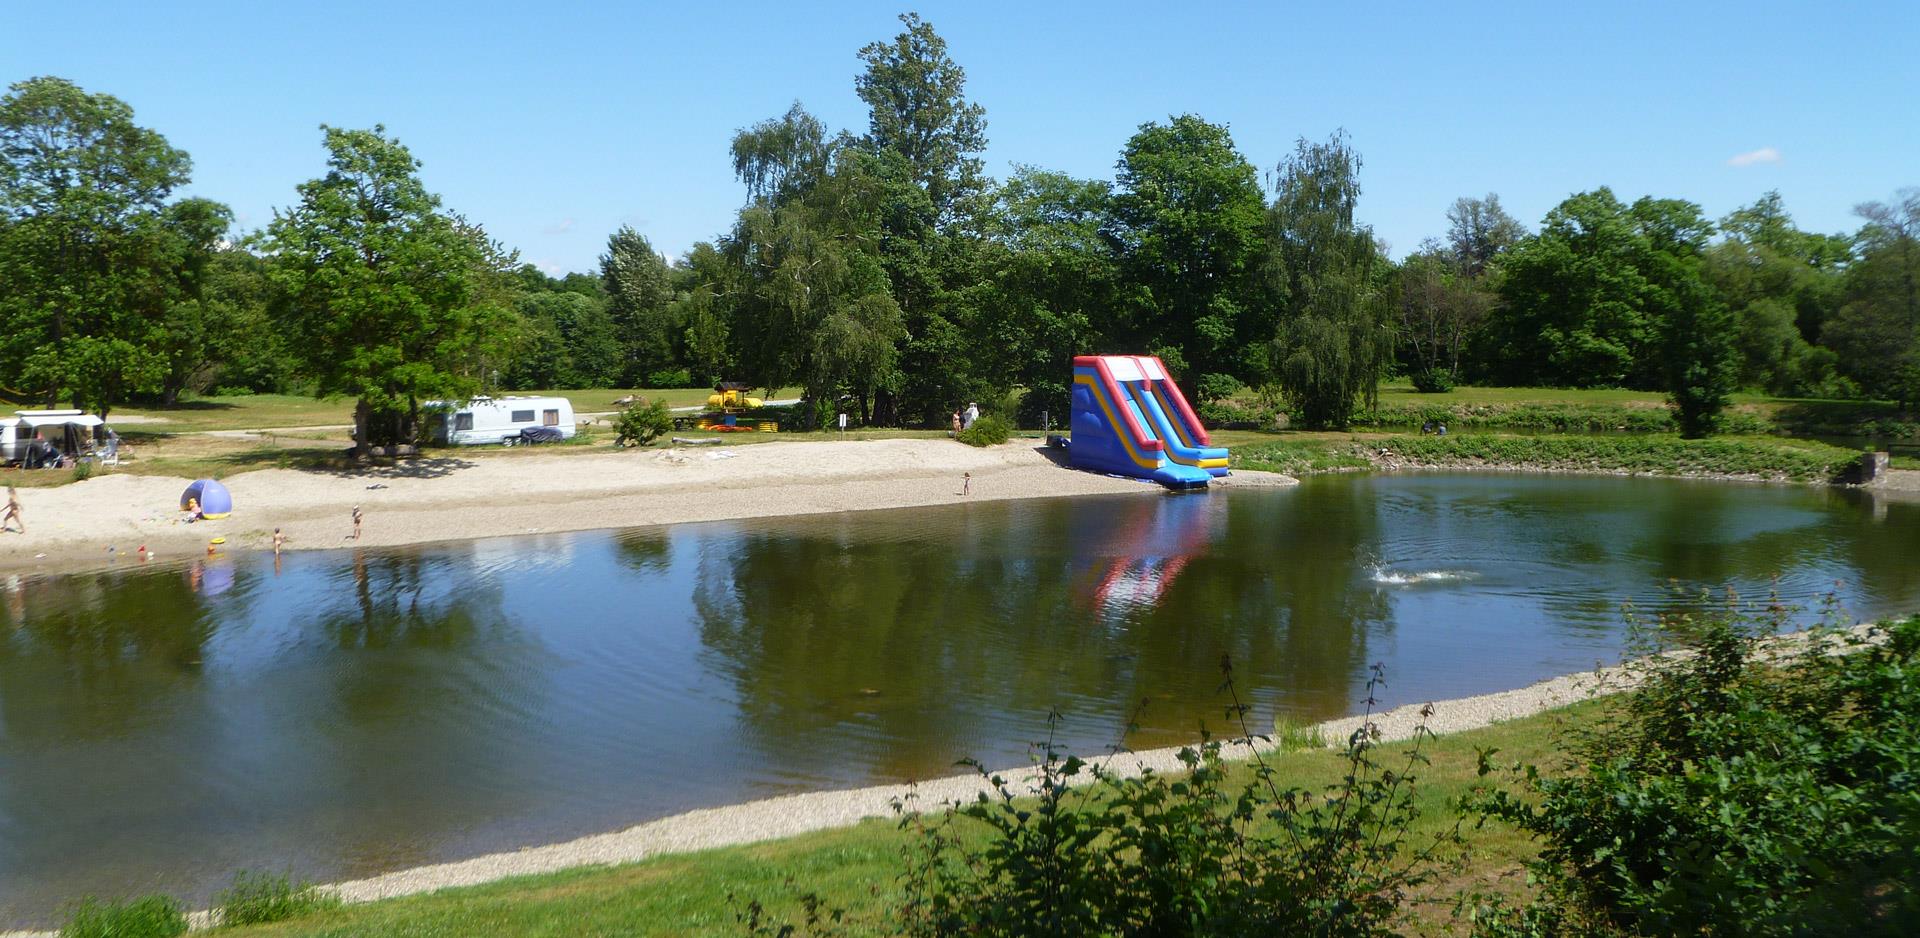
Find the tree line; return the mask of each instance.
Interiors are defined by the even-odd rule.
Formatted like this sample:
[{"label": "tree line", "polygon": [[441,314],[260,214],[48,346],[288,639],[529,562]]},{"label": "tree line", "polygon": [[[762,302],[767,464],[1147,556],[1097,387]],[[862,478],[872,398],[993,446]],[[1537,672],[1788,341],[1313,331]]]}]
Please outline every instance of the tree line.
[{"label": "tree line", "polygon": [[1398,262],[1357,214],[1363,160],[1345,133],[1299,142],[1264,173],[1235,146],[1227,127],[1188,113],[1144,124],[1121,146],[1112,183],[1020,164],[1002,181],[985,174],[986,112],[965,96],[965,74],[931,25],[909,13],[898,36],[863,47],[853,91],[869,109],[864,132],[829,128],[801,105],[737,132],[729,152],[744,198],[730,229],[670,262],[631,227],[612,233],[596,273],[548,277],[439,201],[421,181],[419,162],[384,129],[322,128],[327,167],[260,231],[236,234],[226,205],[172,194],[190,180],[191,160],[118,100],[49,76],[16,83],[0,102],[0,387],[18,400],[71,403],[102,412],[131,399],[173,404],[184,392],[294,392],[353,397],[359,438],[366,445],[415,438],[423,400],[489,391],[565,387],[669,387],[729,380],[803,389],[817,419],[845,411],[861,424],[936,424],[965,400],[1001,401],[1020,388],[1018,420],[1066,413],[1072,355],[1101,351],[1158,354],[1201,401],[1252,391],[1284,403],[1304,426],[1341,427],[1396,374],[1429,391],[1459,382],[1665,390],[1688,434],[1705,434],[1734,390],[1916,402],[1920,386],[1920,189],[1860,206],[1857,232],[1821,235],[1798,229],[1775,192],[1714,222],[1694,202],[1649,196],[1627,202],[1605,187],[1570,195],[1530,231],[1491,195],[1460,199],[1446,212],[1447,230]]}]

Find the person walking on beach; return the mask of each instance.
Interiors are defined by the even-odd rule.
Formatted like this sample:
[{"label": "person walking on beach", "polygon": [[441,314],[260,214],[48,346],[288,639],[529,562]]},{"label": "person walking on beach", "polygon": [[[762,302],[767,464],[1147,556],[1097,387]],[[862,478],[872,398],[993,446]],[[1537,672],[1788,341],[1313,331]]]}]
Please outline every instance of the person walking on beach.
[{"label": "person walking on beach", "polygon": [[970,402],[964,412],[962,424],[964,429],[970,428],[978,418],[980,414],[977,403]]},{"label": "person walking on beach", "polygon": [[6,530],[9,525],[18,522],[20,534],[26,531],[23,518],[21,505],[18,499],[16,488],[12,485],[7,485],[8,496],[3,515],[0,515],[0,530]]},{"label": "person walking on beach", "polygon": [[963,428],[961,412],[957,410],[951,414],[951,426],[950,435],[957,437]]},{"label": "person walking on beach", "polygon": [[971,480],[971,476],[970,472],[963,472],[963,489],[961,494],[964,496],[970,495]]},{"label": "person walking on beach", "polygon": [[277,556],[281,553],[285,540],[285,536],[280,528],[276,527],[273,532],[272,539],[272,546],[274,554]]},{"label": "person walking on beach", "polygon": [[357,541],[361,538],[363,516],[361,506],[355,505],[352,509],[352,532],[351,539]]}]

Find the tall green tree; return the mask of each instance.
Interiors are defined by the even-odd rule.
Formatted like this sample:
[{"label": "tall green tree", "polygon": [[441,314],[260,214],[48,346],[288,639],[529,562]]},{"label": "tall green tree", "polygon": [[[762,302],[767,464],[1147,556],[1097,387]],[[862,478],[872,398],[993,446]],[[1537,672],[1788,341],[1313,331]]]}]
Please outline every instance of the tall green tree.
[{"label": "tall green tree", "polygon": [[358,450],[418,439],[423,400],[463,398],[482,387],[486,364],[512,336],[512,312],[494,303],[496,284],[513,267],[477,229],[446,211],[419,178],[420,164],[402,144],[377,125],[369,131],[323,127],[328,173],[298,186],[299,202],[276,215],[267,229],[266,248],[273,257],[273,278],[280,291],[278,316],[302,369],[313,379],[318,396],[346,395],[355,399],[355,438]]},{"label": "tall green tree", "polygon": [[989,373],[1026,389],[1018,416],[1024,425],[1039,426],[1043,415],[1056,426],[1064,424],[1069,413],[1073,356],[1105,347],[1116,324],[1113,311],[1120,282],[1119,262],[1105,231],[1110,222],[1111,186],[1103,181],[1076,179],[1064,174],[1022,167],[1000,189],[991,221],[979,334]]},{"label": "tall green tree", "polygon": [[866,422],[877,396],[900,388],[899,345],[905,337],[901,311],[894,299],[877,243],[888,194],[885,182],[868,171],[870,160],[847,138],[828,140],[821,124],[796,105],[788,114],[741,132],[734,141],[736,171],[751,195],[724,247],[740,278],[732,332],[746,379],[762,387],[803,384],[819,421],[832,414],[842,393],[852,398],[855,412]]},{"label": "tall green tree", "polygon": [[675,268],[676,296],[672,318],[683,325],[685,362],[693,378],[704,385],[731,379],[739,353],[734,349],[732,324],[738,276],[722,251],[710,242],[696,244]]},{"label": "tall green tree", "polygon": [[1904,189],[1891,202],[1869,202],[1855,208],[1866,223],[1858,234],[1859,258],[1847,270],[1843,305],[1823,332],[1822,341],[1838,351],[1841,368],[1869,395],[1893,399],[1904,405],[1920,404],[1920,189]]},{"label": "tall green tree", "polygon": [[1342,131],[1320,144],[1299,139],[1295,152],[1277,167],[1277,192],[1268,214],[1269,270],[1284,304],[1283,318],[1271,347],[1281,390],[1309,427],[1339,427],[1349,423],[1357,405],[1374,406],[1379,383],[1392,359],[1392,336],[1385,285],[1390,269],[1369,227],[1356,222],[1361,158]]},{"label": "tall green tree", "polygon": [[877,406],[880,421],[927,420],[986,390],[975,326],[982,247],[981,228],[988,187],[979,156],[986,146],[984,109],[965,97],[965,74],[931,24],[911,13],[900,16],[904,29],[891,40],[869,44],[858,53],[866,68],[855,78],[855,92],[868,107],[868,132],[857,142],[864,159],[859,173],[881,185],[879,252],[906,327],[899,351],[900,386],[880,388]]},{"label": "tall green tree", "polygon": [[129,394],[156,384],[165,366],[146,344],[151,328],[177,296],[178,232],[167,228],[166,200],[175,188],[189,181],[190,159],[157,132],[137,125],[131,107],[113,96],[88,93],[64,78],[41,77],[15,83],[0,101],[0,283],[0,356],[6,385],[52,405],[63,395],[102,414]]},{"label": "tall green tree", "polygon": [[1703,254],[1714,229],[1696,204],[1681,200],[1641,198],[1629,210],[1647,247],[1641,263],[1647,289],[1642,296],[1648,314],[1658,325],[1659,359],[1663,378],[1682,436],[1689,438],[1705,437],[1717,429],[1721,412],[1737,388],[1738,364],[1733,317],[1702,276]]},{"label": "tall green tree", "polygon": [[650,386],[653,375],[673,368],[678,329],[669,312],[673,293],[667,263],[653,248],[647,238],[628,226],[623,226],[610,236],[606,252],[599,258],[602,282],[609,301],[608,310],[623,349],[621,380],[628,387]]},{"label": "tall green tree", "polygon": [[1264,349],[1274,330],[1270,306],[1259,299],[1257,270],[1266,247],[1265,206],[1256,171],[1235,146],[1227,128],[1190,114],[1143,125],[1125,146],[1117,166],[1112,233],[1119,245],[1128,286],[1124,299],[1129,320],[1120,338],[1134,349],[1161,356],[1190,392],[1208,400],[1242,383],[1259,383],[1270,373]]},{"label": "tall green tree", "polygon": [[1769,192],[1750,206],[1735,210],[1719,222],[1724,239],[1707,250],[1703,274],[1732,312],[1740,360],[1740,380],[1743,385],[1776,393],[1830,395],[1841,389],[1833,383],[1835,355],[1812,344],[1841,301],[1842,271],[1852,255],[1849,238],[1806,233],[1795,227],[1778,192]]},{"label": "tall green tree", "polygon": [[1511,250],[1503,265],[1499,305],[1489,324],[1491,379],[1509,385],[1658,388],[1662,383],[1656,346],[1660,326],[1643,300],[1648,285],[1642,268],[1648,246],[1626,206],[1605,187],[1568,197],[1548,214],[1538,235]]}]

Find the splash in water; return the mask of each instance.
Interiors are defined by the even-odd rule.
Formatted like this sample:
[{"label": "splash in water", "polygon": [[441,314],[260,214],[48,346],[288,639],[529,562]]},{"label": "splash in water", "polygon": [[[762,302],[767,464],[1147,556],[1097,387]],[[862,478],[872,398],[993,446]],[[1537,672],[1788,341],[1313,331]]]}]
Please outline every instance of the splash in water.
[{"label": "splash in water", "polygon": [[1445,582],[1454,582],[1474,579],[1477,575],[1469,571],[1436,570],[1409,572],[1392,570],[1378,564],[1371,566],[1371,579],[1375,584],[1398,586]]}]

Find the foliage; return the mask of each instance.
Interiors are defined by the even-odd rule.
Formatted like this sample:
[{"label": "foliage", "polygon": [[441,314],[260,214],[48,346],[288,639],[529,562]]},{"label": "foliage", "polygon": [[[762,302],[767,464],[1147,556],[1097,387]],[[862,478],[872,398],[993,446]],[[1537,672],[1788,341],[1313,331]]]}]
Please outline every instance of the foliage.
[{"label": "foliage", "polygon": [[[1572,771],[1554,775],[1527,766],[1514,789],[1488,791],[1478,803],[1489,815],[1515,824],[1545,843],[1533,872],[1547,887],[1530,923],[1534,934],[1907,935],[1920,921],[1920,856],[1911,847],[1920,828],[1920,804],[1913,783],[1920,759],[1920,618],[1881,626],[1872,638],[1823,632],[1797,649],[1770,652],[1764,639],[1782,628],[1788,612],[1776,604],[1768,614],[1665,617],[1653,650],[1681,647],[1686,652],[1644,658],[1629,666],[1638,680],[1618,718],[1574,738]],[[1491,753],[1482,753],[1482,773],[1491,773]],[[1564,926],[1572,920],[1588,923],[1578,932]]]},{"label": "foliage", "polygon": [[609,237],[607,252],[600,257],[602,284],[608,299],[607,313],[615,334],[619,358],[618,373],[624,385],[650,386],[646,378],[652,372],[670,367],[675,360],[674,344],[682,327],[670,316],[671,287],[669,270],[664,259],[652,247],[648,240],[629,226],[623,226]]},{"label": "foliage", "polygon": [[637,401],[629,405],[615,417],[614,424],[616,434],[615,445],[623,447],[648,445],[656,439],[671,432],[673,428],[672,416],[665,401],[659,398],[647,401]]},{"label": "foliage", "polygon": [[961,442],[971,446],[982,447],[1002,444],[1010,440],[1012,428],[1006,419],[998,415],[989,414],[978,417],[970,426],[959,433],[957,439]]},{"label": "foliage", "polygon": [[1277,440],[1272,442],[1233,449],[1231,458],[1232,467],[1294,475],[1370,469],[1373,463],[1359,452],[1354,444],[1342,441],[1306,440]]},{"label": "foliage", "polygon": [[[1391,934],[1403,898],[1433,875],[1435,852],[1457,840],[1450,831],[1427,843],[1411,843],[1416,777],[1426,763],[1419,736],[1400,764],[1385,766],[1371,721],[1345,743],[1343,779],[1321,790],[1282,787],[1273,765],[1255,753],[1251,770],[1237,782],[1225,763],[1226,744],[1214,739],[1180,750],[1180,772],[1166,775],[1147,768],[1131,778],[1063,751],[1050,738],[1035,744],[1036,764],[1025,780],[1015,782],[974,765],[990,788],[974,801],[950,804],[937,817],[906,813],[901,826],[914,834],[898,926],[912,936],[1190,935],[1194,936],[1285,935],[1367,936]],[[1240,721],[1247,708],[1235,704],[1228,717]]]},{"label": "foliage", "polygon": [[1227,128],[1188,113],[1161,123],[1145,123],[1125,144],[1117,169],[1111,226],[1126,281],[1120,300],[1127,321],[1115,325],[1113,337],[1123,346],[1160,356],[1175,374],[1185,376],[1190,393],[1212,383],[1211,376],[1224,374],[1244,383],[1263,383],[1271,371],[1263,349],[1274,333],[1270,304],[1259,302],[1257,275],[1266,240],[1262,224],[1264,202],[1253,165],[1238,151]]},{"label": "foliage", "polygon": [[1487,273],[1500,257],[1529,236],[1525,226],[1508,214],[1501,205],[1497,194],[1489,193],[1483,198],[1462,197],[1456,200],[1446,213],[1448,224],[1446,245],[1455,269],[1471,279],[1476,279]]},{"label": "foliage", "polygon": [[1364,451],[1384,464],[1459,467],[1507,467],[1546,470],[1665,475],[1730,476],[1829,482],[1851,468],[1861,456],[1853,450],[1811,442],[1742,438],[1690,440],[1668,436],[1511,436],[1451,434],[1444,436],[1398,436],[1364,442]]},{"label": "foliage", "polygon": [[1418,391],[1438,394],[1451,389],[1461,368],[1463,355],[1483,325],[1495,298],[1460,265],[1460,261],[1432,246],[1409,257],[1395,272],[1397,300],[1394,308],[1397,330],[1409,375]]},{"label": "foliage", "polygon": [[1269,237],[1272,245],[1271,276],[1281,285],[1285,311],[1272,348],[1280,386],[1307,428],[1346,427],[1357,407],[1371,407],[1377,400],[1377,386],[1390,361],[1391,336],[1380,278],[1389,270],[1368,227],[1355,223],[1361,161],[1342,132],[1321,145],[1298,140],[1296,152],[1278,167],[1279,189],[1269,215]]},{"label": "foliage", "polygon": [[1893,399],[1904,405],[1920,403],[1920,189],[1905,189],[1890,203],[1866,203],[1855,209],[1867,222],[1860,234],[1861,250],[1859,260],[1847,268],[1845,301],[1822,335],[1838,354],[1839,368],[1869,395]]},{"label": "foliage", "polygon": [[[1673,410],[1661,407],[1592,403],[1456,403],[1450,404],[1384,403],[1373,410],[1356,416],[1355,425],[1369,427],[1417,427],[1429,422],[1445,424],[1451,429],[1552,431],[1562,433],[1624,432],[1643,433],[1677,433]],[[1766,416],[1746,411],[1737,411],[1722,416],[1721,432],[1748,434],[1782,433],[1785,428]]]},{"label": "foliage", "polygon": [[198,299],[190,268],[231,220],[225,207],[202,199],[166,205],[172,190],[189,182],[190,158],[155,131],[136,125],[131,107],[113,96],[88,93],[63,78],[39,77],[13,84],[0,100],[0,284],[0,386],[19,386],[51,406],[61,395],[102,414],[137,392],[158,387],[168,368],[155,349],[156,331],[171,309]]},{"label": "foliage", "polygon": [[82,900],[59,931],[60,938],[172,938],[186,933],[189,925],[179,901],[163,895],[150,895],[116,903],[99,901],[91,898]]},{"label": "foliage", "polygon": [[317,395],[343,394],[355,398],[355,438],[359,448],[417,439],[421,402],[433,398],[463,399],[477,390],[495,344],[504,338],[508,310],[492,301],[488,279],[508,270],[510,261],[475,228],[441,211],[439,198],[428,192],[418,177],[419,162],[379,125],[369,131],[324,127],[329,173],[299,185],[300,204],[275,215],[266,242],[273,259],[273,279],[282,292],[279,318],[301,367],[315,380]]},{"label": "foliage", "polygon": [[322,889],[313,883],[293,880],[290,876],[246,871],[237,874],[231,886],[217,895],[214,900],[218,920],[224,927],[279,922],[341,905],[338,895]]}]

